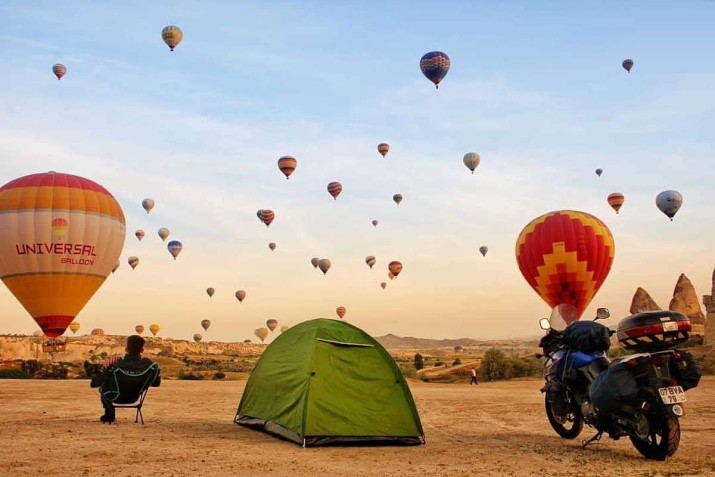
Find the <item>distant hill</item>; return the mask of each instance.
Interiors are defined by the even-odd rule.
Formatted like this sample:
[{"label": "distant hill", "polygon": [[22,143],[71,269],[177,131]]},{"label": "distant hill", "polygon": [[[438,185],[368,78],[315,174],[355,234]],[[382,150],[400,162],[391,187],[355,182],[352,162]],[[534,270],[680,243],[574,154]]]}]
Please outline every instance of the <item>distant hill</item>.
[{"label": "distant hill", "polygon": [[433,339],[409,337],[402,337],[392,334],[381,336],[374,338],[387,349],[422,349],[453,348],[456,346],[477,348],[492,347],[513,347],[516,343],[523,344],[538,341],[538,338],[529,338],[506,340],[477,340],[470,338],[448,339]]}]

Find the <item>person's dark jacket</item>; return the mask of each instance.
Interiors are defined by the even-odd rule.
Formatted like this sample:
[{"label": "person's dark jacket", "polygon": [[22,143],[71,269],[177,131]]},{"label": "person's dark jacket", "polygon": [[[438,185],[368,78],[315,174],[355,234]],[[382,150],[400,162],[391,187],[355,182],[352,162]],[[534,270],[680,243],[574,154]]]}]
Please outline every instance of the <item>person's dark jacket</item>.
[{"label": "person's dark jacket", "polygon": [[[112,375],[111,370],[116,367],[131,373],[140,373],[144,371],[153,364],[152,359],[141,357],[141,355],[127,354],[124,357],[91,378],[90,386],[93,388],[101,387],[104,383],[109,386],[112,384],[109,380]],[[159,387],[161,383],[161,376],[159,373],[151,385],[151,387]]]}]

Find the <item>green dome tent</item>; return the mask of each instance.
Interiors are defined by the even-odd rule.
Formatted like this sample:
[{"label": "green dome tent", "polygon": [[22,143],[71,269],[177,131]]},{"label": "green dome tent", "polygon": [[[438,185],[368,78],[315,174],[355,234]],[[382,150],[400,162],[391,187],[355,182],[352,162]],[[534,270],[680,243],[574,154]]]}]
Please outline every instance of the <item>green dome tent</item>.
[{"label": "green dome tent", "polygon": [[345,443],[371,443],[424,444],[424,435],[419,416],[407,384],[390,355],[379,343],[362,330],[343,321],[321,318],[304,322],[290,328],[269,345],[258,361],[249,378],[234,420],[238,424],[260,429],[305,446]]}]

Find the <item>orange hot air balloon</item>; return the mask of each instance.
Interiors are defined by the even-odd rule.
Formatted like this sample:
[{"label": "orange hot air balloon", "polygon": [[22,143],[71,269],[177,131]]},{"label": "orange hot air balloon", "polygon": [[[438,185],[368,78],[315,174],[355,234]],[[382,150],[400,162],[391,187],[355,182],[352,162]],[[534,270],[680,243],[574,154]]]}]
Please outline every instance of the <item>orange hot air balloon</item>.
[{"label": "orange hot air balloon", "polygon": [[278,166],[280,170],[286,177],[287,180],[289,177],[295,170],[297,166],[297,160],[292,156],[282,156],[278,161]]},{"label": "orange hot air balloon", "polygon": [[182,30],[178,27],[173,25],[169,25],[162,29],[161,36],[163,40],[170,49],[170,51],[174,51],[174,48],[181,42],[183,38],[183,34]]},{"label": "orange hot air balloon", "polygon": [[160,329],[160,326],[157,324],[152,324],[149,329],[153,336],[155,336],[159,333]]},{"label": "orange hot air balloon", "polygon": [[136,325],[135,328],[135,332],[139,335],[143,334],[145,327],[142,325]]},{"label": "orange hot air balloon", "polygon": [[548,213],[533,220],[521,231],[516,243],[516,259],[522,274],[529,284],[552,309],[560,305],[571,305],[575,307],[575,314],[569,322],[579,319],[607,277],[615,256],[615,243],[610,231],[602,221],[592,215],[577,211],[563,210]]},{"label": "orange hot air balloon", "polygon": [[342,191],[342,187],[341,183],[337,182],[330,182],[327,186],[327,190],[332,197],[333,197],[335,201]]},{"label": "orange hot air balloon", "polygon": [[339,318],[343,319],[343,318],[346,314],[346,308],[341,306],[340,306],[336,308],[336,314],[337,314]]},{"label": "orange hot air balloon", "polygon": [[617,192],[608,195],[607,201],[610,206],[618,213],[621,207],[624,202],[624,194]]},{"label": "orange hot air balloon", "polygon": [[116,263],[124,244],[126,230],[124,213],[112,195],[100,185],[82,177],[60,173],[50,172],[29,175],[13,180],[0,188],[0,228],[2,235],[0,242],[0,278],[40,326],[45,335],[52,339],[61,336],[76,316],[105,280]]},{"label": "orange hot air balloon", "polygon": [[387,153],[388,153],[390,148],[389,144],[385,143],[380,143],[377,147],[379,153],[384,157],[385,157]]},{"label": "orange hot air balloon", "polygon": [[388,268],[390,273],[396,277],[398,276],[401,271],[402,271],[403,267],[402,263],[398,261],[393,261],[389,263]]}]

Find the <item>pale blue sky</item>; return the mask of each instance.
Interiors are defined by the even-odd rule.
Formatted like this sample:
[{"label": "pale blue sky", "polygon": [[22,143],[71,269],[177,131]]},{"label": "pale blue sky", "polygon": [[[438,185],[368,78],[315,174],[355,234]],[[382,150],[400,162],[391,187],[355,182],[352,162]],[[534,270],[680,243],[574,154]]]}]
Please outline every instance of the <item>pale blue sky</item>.
[{"label": "pale blue sky", "polygon": [[[3,2],[0,6],[0,183],[33,172],[56,170],[85,176],[107,187],[119,200],[127,214],[128,236],[121,266],[78,317],[85,331],[101,325],[109,332],[127,333],[138,323],[160,322],[165,336],[191,338],[204,317],[213,321],[209,339],[243,339],[270,317],[286,325],[317,316],[334,316],[335,306],[347,306],[347,319],[372,333],[481,338],[538,334],[537,320],[549,311],[520,275],[512,253],[519,230],[533,218],[553,209],[574,208],[599,216],[612,230],[616,243],[615,265],[592,306],[609,306],[616,317],[624,316],[636,287],[643,286],[666,307],[679,272],[687,273],[699,294],[708,293],[713,265],[713,165],[715,2],[593,2],[530,2],[526,4],[481,2]],[[35,324],[4,287],[0,292],[2,332],[31,332]],[[447,52],[453,66],[438,91],[419,73],[419,58],[431,49]],[[678,189],[686,200],[672,224],[653,206],[657,192]],[[185,245],[181,257],[173,263],[155,232],[164,225]],[[181,26],[185,38],[172,54],[161,41],[160,31],[168,23]],[[300,164],[289,182],[282,178],[275,161],[284,154],[294,155]],[[383,291],[388,260],[402,260],[406,271]],[[311,256],[330,257],[334,268],[324,277],[309,265]],[[627,200],[617,217],[605,202],[607,194],[622,191]],[[461,157],[472,150],[483,158],[474,176],[461,164]],[[273,208],[277,219],[268,230],[254,216],[258,208]],[[343,182],[344,193],[334,202],[324,189],[332,179]],[[69,72],[59,83],[50,72],[54,62],[65,63]],[[156,209],[147,217],[139,205],[144,196],[156,199]],[[250,296],[239,306],[232,294],[244,287]],[[392,150],[384,160],[375,149],[384,140]],[[126,265],[129,254],[142,260],[134,273]],[[367,254],[379,258],[372,272],[362,261]],[[636,61],[629,75],[620,66],[626,56]],[[397,191],[406,197],[398,208],[390,199]],[[140,244],[132,234],[139,227],[148,235]],[[208,285],[218,289],[212,301],[202,292]],[[485,259],[476,251],[483,243],[491,248]],[[267,250],[269,240],[279,244],[275,253]],[[600,179],[592,172],[599,166],[605,171]]]}]

